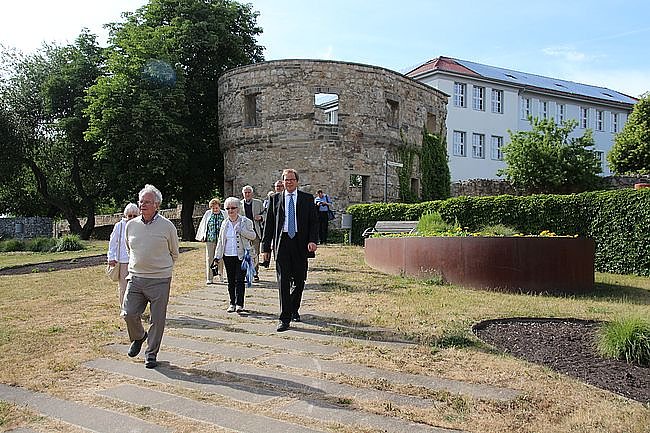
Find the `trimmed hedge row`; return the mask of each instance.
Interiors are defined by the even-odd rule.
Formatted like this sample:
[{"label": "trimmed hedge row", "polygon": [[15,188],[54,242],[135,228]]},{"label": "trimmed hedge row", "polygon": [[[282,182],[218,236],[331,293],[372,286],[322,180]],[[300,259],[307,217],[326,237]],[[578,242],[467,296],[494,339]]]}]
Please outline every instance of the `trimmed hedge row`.
[{"label": "trimmed hedge row", "polygon": [[544,230],[549,230],[559,235],[576,235],[593,238],[596,244],[595,264],[597,271],[650,276],[650,189],[638,190],[625,189],[619,190],[589,192],[567,195],[551,195],[471,197],[466,196],[414,204],[393,203],[387,204],[351,205],[346,211],[353,216],[353,242],[362,244],[361,234],[365,228],[372,227],[379,220],[418,220],[421,214],[432,211],[438,211],[446,221],[453,222],[457,220],[461,225],[475,231],[486,225],[503,224],[514,228],[523,233],[537,234]]}]

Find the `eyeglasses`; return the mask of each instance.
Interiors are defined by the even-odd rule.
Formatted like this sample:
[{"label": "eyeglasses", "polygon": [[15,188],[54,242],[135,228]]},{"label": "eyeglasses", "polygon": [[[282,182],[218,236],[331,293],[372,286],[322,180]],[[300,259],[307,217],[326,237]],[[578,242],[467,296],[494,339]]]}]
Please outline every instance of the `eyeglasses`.
[{"label": "eyeglasses", "polygon": [[154,203],[153,201],[149,200],[139,201],[140,206],[145,205],[153,205]]},{"label": "eyeglasses", "polygon": [[298,179],[294,178],[285,178],[284,180],[285,182],[290,181],[295,181]]},{"label": "eyeglasses", "polygon": [[139,215],[127,215],[126,217],[129,219],[137,217]]},{"label": "eyeglasses", "polygon": [[236,207],[227,207],[224,209],[229,210],[236,210],[240,208]]}]

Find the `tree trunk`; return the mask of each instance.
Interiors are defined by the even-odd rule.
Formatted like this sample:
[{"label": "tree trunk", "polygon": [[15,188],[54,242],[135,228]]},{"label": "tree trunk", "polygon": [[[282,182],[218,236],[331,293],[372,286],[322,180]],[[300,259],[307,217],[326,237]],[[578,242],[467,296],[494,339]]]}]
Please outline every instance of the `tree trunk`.
[{"label": "tree trunk", "polygon": [[195,238],[195,230],[193,222],[193,212],[194,208],[195,200],[194,198],[184,198],[182,202],[181,216],[182,234],[182,240],[187,241],[193,241]]}]

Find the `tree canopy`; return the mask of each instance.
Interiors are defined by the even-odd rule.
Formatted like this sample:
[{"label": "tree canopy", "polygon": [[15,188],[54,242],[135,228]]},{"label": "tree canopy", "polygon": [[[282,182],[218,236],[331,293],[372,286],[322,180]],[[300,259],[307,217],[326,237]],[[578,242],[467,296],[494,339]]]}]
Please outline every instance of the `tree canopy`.
[{"label": "tree canopy", "polygon": [[643,95],[640,100],[636,103],[622,131],[616,135],[614,145],[608,155],[608,159],[611,169],[618,174],[634,173],[637,174],[650,174],[650,92]]},{"label": "tree canopy", "polygon": [[[0,190],[0,196],[11,198],[1,211],[6,212],[57,215],[63,216],[68,220],[72,232],[88,238],[93,230],[96,201],[103,194],[105,184],[93,156],[97,149],[93,142],[84,140],[83,134],[88,125],[83,113],[86,105],[84,99],[86,89],[101,75],[102,52],[94,36],[84,29],[73,44],[66,46],[46,45],[34,54],[26,56],[8,49],[2,52],[5,79],[0,83],[0,93],[3,103],[1,129],[11,128],[11,133],[0,133],[0,151],[3,155],[3,186]],[[77,216],[87,216],[87,223],[82,228]]]},{"label": "tree canopy", "polygon": [[206,197],[223,184],[223,160],[218,141],[217,78],[227,69],[263,60],[262,51],[255,38],[262,31],[256,24],[257,13],[250,6],[227,0],[151,0],[148,4],[126,16],[126,22],[111,24],[107,75],[100,78],[89,91],[87,112],[91,118],[86,138],[101,143],[95,157],[106,166],[107,176],[111,181],[112,194],[116,199],[127,197],[146,183],[154,183],[166,196],[182,201],[183,239],[192,239],[194,235],[192,216],[194,202]]},{"label": "tree canopy", "polygon": [[499,170],[497,174],[505,177],[515,188],[534,193],[562,193],[583,191],[596,188],[600,182],[599,174],[602,170],[600,162],[593,150],[594,142],[591,129],[587,129],[582,137],[570,137],[577,124],[575,120],[565,121],[558,125],[553,119],[540,119],[530,117],[532,131],[509,131],[511,141],[503,149],[506,168]]}]

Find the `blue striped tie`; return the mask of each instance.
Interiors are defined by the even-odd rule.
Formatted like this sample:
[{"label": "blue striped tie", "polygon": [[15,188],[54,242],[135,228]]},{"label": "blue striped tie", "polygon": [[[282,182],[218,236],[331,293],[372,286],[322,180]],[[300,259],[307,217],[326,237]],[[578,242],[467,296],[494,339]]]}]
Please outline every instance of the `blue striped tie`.
[{"label": "blue striped tie", "polygon": [[287,214],[288,220],[288,235],[290,238],[294,238],[296,232],[295,217],[295,207],[293,197],[293,193],[290,193],[289,196],[288,210]]}]

